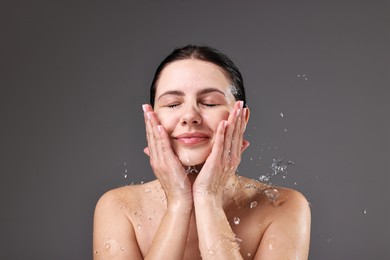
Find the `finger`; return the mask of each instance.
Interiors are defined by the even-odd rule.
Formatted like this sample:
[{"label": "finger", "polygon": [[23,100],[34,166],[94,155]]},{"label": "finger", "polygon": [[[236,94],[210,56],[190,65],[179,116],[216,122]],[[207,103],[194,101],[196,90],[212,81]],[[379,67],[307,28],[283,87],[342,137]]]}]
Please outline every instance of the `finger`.
[{"label": "finger", "polygon": [[232,149],[231,147],[232,152],[232,156],[239,159],[241,157],[242,149],[243,138],[243,134],[245,130],[245,126],[246,122],[245,119],[247,111],[247,110],[248,109],[244,108],[241,113],[238,117],[235,127],[232,140]]},{"label": "finger", "polygon": [[162,157],[162,153],[161,146],[160,141],[161,143],[161,137],[158,128],[158,123],[157,118],[154,112],[147,112],[147,115],[149,119],[148,121],[148,125],[151,132],[150,137],[151,142],[150,149],[152,149],[152,155],[154,158],[156,163],[161,163]]},{"label": "finger", "polygon": [[220,160],[223,158],[221,158],[223,154],[224,148],[224,143],[226,128],[228,123],[226,120],[222,120],[218,125],[216,133],[215,141],[214,142],[210,156],[209,155],[210,160]]},{"label": "finger", "polygon": [[151,160],[156,159],[157,159],[155,137],[151,120],[152,120],[152,116],[153,110],[151,106],[147,104],[141,105],[144,112],[144,118],[146,129],[146,138],[147,138],[149,154],[148,154]]},{"label": "finger", "polygon": [[180,169],[182,169],[182,165],[180,161],[176,155],[173,151],[170,141],[169,137],[165,129],[162,125],[158,125],[157,128],[159,136],[158,145],[158,150],[160,154],[160,158],[169,166],[180,166]]},{"label": "finger", "polygon": [[237,101],[234,106],[233,110],[230,114],[228,118],[228,123],[225,136],[224,151],[224,152],[223,156],[226,158],[230,158],[232,142],[232,138],[236,123],[238,117],[240,113],[242,104],[242,101]]}]

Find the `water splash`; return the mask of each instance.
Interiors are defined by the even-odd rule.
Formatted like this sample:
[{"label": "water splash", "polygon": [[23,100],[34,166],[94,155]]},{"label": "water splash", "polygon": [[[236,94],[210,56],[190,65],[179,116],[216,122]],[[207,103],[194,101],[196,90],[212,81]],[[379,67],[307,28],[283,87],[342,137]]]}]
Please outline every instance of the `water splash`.
[{"label": "water splash", "polygon": [[281,175],[283,179],[287,178],[286,173],[287,175],[287,170],[289,166],[295,165],[296,164],[292,161],[288,161],[286,160],[282,157],[274,159],[270,167],[272,171],[272,172],[262,175],[259,177],[259,181],[263,182],[267,182],[271,180],[270,179],[276,175]]},{"label": "water splash", "polygon": [[236,217],[234,217],[233,221],[235,225],[238,225],[240,222],[240,218]]},{"label": "water splash", "polygon": [[274,202],[278,197],[279,195],[279,191],[277,189],[273,188],[269,189],[268,189],[264,191],[265,194],[269,200]]},{"label": "water splash", "polygon": [[199,173],[199,171],[194,167],[196,166],[188,166],[188,169],[187,167],[186,172],[187,174],[192,173]]}]

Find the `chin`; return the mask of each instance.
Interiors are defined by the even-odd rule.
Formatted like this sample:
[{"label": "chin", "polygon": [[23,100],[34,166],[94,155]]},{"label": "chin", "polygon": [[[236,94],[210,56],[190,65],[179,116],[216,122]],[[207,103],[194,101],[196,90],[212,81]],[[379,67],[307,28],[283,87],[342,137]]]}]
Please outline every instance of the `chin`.
[{"label": "chin", "polygon": [[210,152],[201,151],[191,150],[183,150],[176,153],[183,166],[193,166],[203,164],[206,160],[210,153]]}]

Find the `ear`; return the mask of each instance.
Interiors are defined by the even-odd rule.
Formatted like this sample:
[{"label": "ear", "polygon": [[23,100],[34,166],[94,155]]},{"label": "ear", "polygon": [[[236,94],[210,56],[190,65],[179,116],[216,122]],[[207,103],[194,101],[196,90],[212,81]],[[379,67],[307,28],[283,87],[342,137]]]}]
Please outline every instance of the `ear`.
[{"label": "ear", "polygon": [[250,144],[249,141],[245,140],[243,140],[243,142],[241,152],[242,153],[248,148]]},{"label": "ear", "polygon": [[247,124],[249,119],[250,114],[250,110],[248,106],[245,108],[247,110],[245,119],[245,123]]},{"label": "ear", "polygon": [[150,157],[150,152],[148,147],[147,147],[145,148],[144,148],[143,152],[148,156]]}]

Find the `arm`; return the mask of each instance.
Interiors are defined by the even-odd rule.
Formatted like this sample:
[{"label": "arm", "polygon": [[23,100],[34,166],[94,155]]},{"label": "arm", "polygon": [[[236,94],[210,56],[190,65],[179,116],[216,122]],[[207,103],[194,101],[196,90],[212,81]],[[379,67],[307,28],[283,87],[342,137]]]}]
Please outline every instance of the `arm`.
[{"label": "arm", "polygon": [[308,259],[310,235],[310,222],[311,224],[310,209],[307,200],[298,192],[292,190],[288,190],[288,200],[282,205],[280,207],[278,215],[267,228],[263,236],[255,257],[255,259],[273,259],[277,260],[296,259]]},{"label": "arm", "polygon": [[243,142],[243,134],[246,123],[246,117],[247,109],[243,109],[241,102],[237,102],[227,121],[221,122],[218,127],[215,142],[211,153],[205,163],[194,184],[193,191],[195,211],[200,250],[202,254],[202,259],[242,259],[239,249],[238,242],[234,233],[231,228],[223,209],[225,188],[230,179],[234,176],[242,154],[248,143]]},{"label": "arm", "polygon": [[145,259],[151,259],[155,260],[160,259],[182,259],[184,255],[192,209],[193,202],[191,188],[191,184],[186,174],[182,165],[171,148],[169,138],[163,127],[159,125],[157,118],[149,105],[143,105],[148,143],[148,153],[151,165],[156,176],[160,182],[167,199],[167,209],[161,221]]}]

